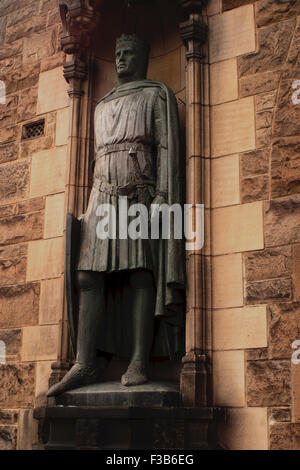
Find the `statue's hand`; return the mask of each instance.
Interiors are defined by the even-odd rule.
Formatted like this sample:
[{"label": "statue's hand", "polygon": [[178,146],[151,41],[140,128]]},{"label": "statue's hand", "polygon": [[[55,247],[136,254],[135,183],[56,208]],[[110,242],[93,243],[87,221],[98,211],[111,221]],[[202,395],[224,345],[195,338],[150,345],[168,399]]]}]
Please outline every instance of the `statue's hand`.
[{"label": "statue's hand", "polygon": [[81,214],[78,218],[79,221],[82,222],[84,218],[84,215],[86,214]]}]

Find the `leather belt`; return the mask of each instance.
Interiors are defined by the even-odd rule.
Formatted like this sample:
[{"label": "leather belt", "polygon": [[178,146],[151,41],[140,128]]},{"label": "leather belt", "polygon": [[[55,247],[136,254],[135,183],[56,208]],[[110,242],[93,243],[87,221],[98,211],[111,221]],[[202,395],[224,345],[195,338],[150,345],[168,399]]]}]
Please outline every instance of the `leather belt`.
[{"label": "leather belt", "polygon": [[94,177],[94,182],[93,187],[97,189],[101,192],[114,196],[118,197],[119,196],[126,196],[130,199],[134,198],[138,194],[142,191],[148,190],[153,198],[155,194],[155,183],[151,181],[140,181],[127,184],[129,185],[119,186],[113,185],[105,181],[100,179],[101,178]]},{"label": "leather belt", "polygon": [[129,155],[135,154],[137,151],[141,151],[147,153],[151,153],[153,148],[149,145],[145,145],[140,143],[128,143],[124,142],[126,143],[114,144],[110,144],[103,147],[97,151],[96,155],[95,160],[111,153],[124,151],[129,153]]}]

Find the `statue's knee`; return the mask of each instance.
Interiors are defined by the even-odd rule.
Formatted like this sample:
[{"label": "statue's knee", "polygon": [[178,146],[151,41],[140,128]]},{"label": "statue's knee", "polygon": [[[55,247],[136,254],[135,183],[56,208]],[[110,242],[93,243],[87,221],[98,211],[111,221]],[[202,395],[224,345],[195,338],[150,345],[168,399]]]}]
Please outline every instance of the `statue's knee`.
[{"label": "statue's knee", "polygon": [[129,280],[131,287],[136,289],[147,288],[152,288],[153,286],[153,275],[151,271],[145,270],[137,270],[139,271],[135,271],[130,274],[130,280]]},{"label": "statue's knee", "polygon": [[100,273],[89,271],[77,271],[76,276],[76,282],[78,289],[83,290],[91,290],[101,288],[102,282],[102,277]]}]

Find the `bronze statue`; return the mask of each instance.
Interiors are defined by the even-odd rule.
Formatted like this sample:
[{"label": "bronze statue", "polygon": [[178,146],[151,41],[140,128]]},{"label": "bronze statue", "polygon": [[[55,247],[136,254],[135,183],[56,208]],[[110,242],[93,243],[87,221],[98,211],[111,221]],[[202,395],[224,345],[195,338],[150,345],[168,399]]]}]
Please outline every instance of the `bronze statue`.
[{"label": "bronze statue", "polygon": [[[179,129],[176,98],[166,85],[146,79],[149,56],[149,46],[135,35],[122,35],[116,42],[116,67],[119,85],[98,102],[94,116],[95,142],[95,152],[93,185],[87,210],[81,221],[81,237],[79,255],[76,270],[76,281],[78,296],[78,317],[76,331],[77,340],[76,363],[61,381],[49,389],[48,396],[55,396],[65,391],[102,380],[105,368],[113,355],[130,358],[128,369],[121,379],[121,383],[126,386],[144,384],[148,379],[149,355],[174,358],[182,353],[184,266],[184,254],[182,240],[175,239],[171,234],[170,239],[154,239],[141,237],[136,239],[124,236],[119,222],[120,202],[127,203],[129,208],[136,203],[143,204],[150,210],[151,204],[170,204],[181,203],[182,181],[179,152]],[[117,236],[103,239],[98,237],[99,206],[109,204],[116,210]]]}]

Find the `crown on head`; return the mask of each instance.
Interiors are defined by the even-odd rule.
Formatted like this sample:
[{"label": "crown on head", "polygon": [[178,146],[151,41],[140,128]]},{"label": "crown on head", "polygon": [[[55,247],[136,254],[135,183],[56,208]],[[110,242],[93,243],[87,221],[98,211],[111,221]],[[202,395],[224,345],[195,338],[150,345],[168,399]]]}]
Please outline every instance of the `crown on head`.
[{"label": "crown on head", "polygon": [[123,34],[122,35],[122,36],[116,40],[116,46],[117,48],[121,45],[129,42],[135,45],[137,49],[145,52],[149,55],[150,48],[149,44],[144,40],[139,38],[139,37],[134,34],[129,35]]}]

